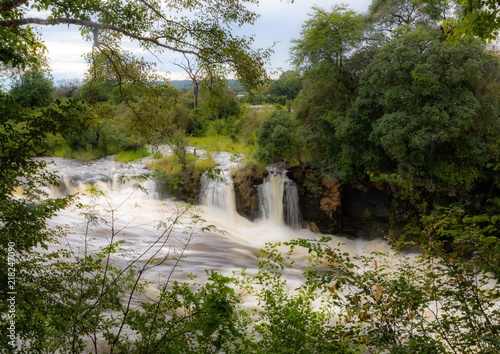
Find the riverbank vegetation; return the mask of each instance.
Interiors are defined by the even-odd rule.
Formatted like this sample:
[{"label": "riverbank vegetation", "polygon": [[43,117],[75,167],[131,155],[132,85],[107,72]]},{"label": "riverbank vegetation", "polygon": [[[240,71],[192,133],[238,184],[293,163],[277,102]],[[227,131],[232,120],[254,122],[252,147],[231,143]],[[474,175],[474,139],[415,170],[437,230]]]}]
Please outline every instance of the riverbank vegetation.
[{"label": "riverbank vegetation", "polygon": [[[367,14],[359,14],[340,4],[328,9],[314,7],[290,53],[294,69],[269,82],[263,67],[270,52],[251,50],[251,39],[232,36],[231,25],[253,24],[257,15],[245,8],[247,1],[230,0],[222,2],[171,2],[172,12],[186,7],[204,20],[172,21],[157,3],[117,1],[104,5],[86,1],[29,3],[16,1],[0,3],[0,37],[6,45],[0,52],[2,70],[11,74],[12,86],[0,92],[0,249],[3,264],[0,268],[1,352],[38,353],[78,353],[86,350],[133,353],[497,353],[500,349],[500,238],[500,54],[497,46],[483,42],[498,35],[498,11],[493,1],[407,1],[373,0]],[[124,270],[110,262],[118,247],[113,228],[109,244],[95,253],[76,257],[71,250],[46,251],[68,231],[46,227],[49,219],[74,202],[73,196],[51,199],[42,187],[57,183],[57,176],[44,171],[44,163],[32,158],[42,155],[89,159],[112,155],[120,162],[154,156],[149,168],[168,196],[196,202],[202,173],[215,167],[210,152],[225,151],[248,156],[248,165],[233,175],[245,203],[255,209],[254,182],[265,174],[264,166],[273,164],[313,171],[315,181],[330,180],[362,190],[377,186],[391,195],[393,231],[385,235],[396,251],[414,249],[419,255],[401,253],[355,257],[321,241],[299,240],[286,244],[291,254],[272,244],[261,251],[259,274],[240,272],[230,277],[211,271],[205,286],[166,281],[158,286],[158,297],[135,308],[131,303],[134,294],[144,294],[143,273],[158,264],[157,255],[134,259]],[[63,23],[81,25],[83,35],[95,43],[84,80],[53,83],[43,56],[43,43],[29,25],[24,5],[52,15],[34,22],[44,25]],[[118,41],[123,36],[138,40],[145,50],[167,50],[194,55],[200,70],[193,74],[189,89],[176,88],[154,70],[154,65],[121,50]],[[299,247],[311,254],[303,273],[304,285],[291,291],[282,277]],[[191,207],[186,205],[161,227],[154,247],[168,244],[172,230]],[[84,207],[89,234],[97,224],[115,225],[113,207],[104,220],[91,206]],[[226,75],[232,70],[246,91],[237,93],[227,85]],[[179,255],[169,255],[159,260],[178,268],[193,232]],[[253,296],[260,308],[249,312],[242,306],[243,296]],[[194,212],[193,230],[211,231]],[[162,157],[161,145],[169,146],[173,155]],[[157,40],[170,37],[175,48]],[[196,149],[203,150],[205,158],[198,161]],[[12,192],[22,188],[22,199]],[[494,21],[481,21],[493,13]]]}]

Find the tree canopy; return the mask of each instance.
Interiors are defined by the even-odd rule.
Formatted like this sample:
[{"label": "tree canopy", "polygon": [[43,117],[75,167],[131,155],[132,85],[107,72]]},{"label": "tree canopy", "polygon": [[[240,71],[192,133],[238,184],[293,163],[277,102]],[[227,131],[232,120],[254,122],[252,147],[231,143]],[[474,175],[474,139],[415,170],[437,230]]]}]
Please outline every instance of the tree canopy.
[{"label": "tree canopy", "polygon": [[43,55],[45,48],[42,40],[33,26],[71,25],[78,26],[84,38],[93,42],[95,49],[116,48],[124,37],[137,42],[144,49],[159,55],[166,51],[171,51],[193,55],[202,63],[209,65],[218,73],[234,71],[241,82],[247,85],[255,85],[261,82],[265,74],[263,68],[269,54],[267,50],[252,50],[253,37],[239,37],[232,34],[232,27],[253,23],[258,17],[256,13],[247,9],[247,4],[255,4],[258,0],[180,1],[161,2],[152,0],[137,1],[119,0],[106,1],[102,0],[73,0],[63,2],[47,0],[40,1],[14,0],[0,3],[0,39],[4,45],[0,51],[0,62],[12,67],[34,67],[43,64]]},{"label": "tree canopy", "polygon": [[463,196],[483,184],[496,183],[492,175],[492,167],[498,164],[496,151],[499,139],[498,92],[500,77],[498,55],[488,49],[480,39],[464,37],[459,41],[449,41],[450,34],[441,28],[447,18],[455,18],[462,7],[454,8],[449,2],[425,2],[377,0],[372,2],[367,18],[355,13],[343,5],[335,6],[329,11],[316,8],[304,25],[300,39],[295,40],[291,53],[294,64],[301,72],[303,87],[294,102],[293,110],[297,117],[312,157],[311,164],[324,172],[344,180],[369,178],[379,175],[394,175],[411,184],[422,186],[427,192]]},{"label": "tree canopy", "polygon": [[305,22],[302,27],[301,38],[292,40],[293,46],[291,50],[291,54],[293,62],[297,67],[303,68],[307,68],[323,62],[334,63],[341,71],[343,64],[343,60],[351,54],[354,49],[360,45],[363,36],[365,23],[363,16],[348,8],[344,5],[335,5],[331,11],[326,11],[318,7],[313,7],[313,11],[312,18]]},{"label": "tree canopy", "polygon": [[438,33],[421,28],[395,39],[381,48],[361,79],[358,98],[346,121],[338,124],[342,127],[339,133],[342,141],[350,135],[357,140],[350,143],[357,148],[366,139],[365,168],[370,171],[386,172],[395,170],[413,180],[424,178],[426,187],[458,192],[468,190],[481,175],[480,171],[491,157],[500,121],[496,112],[499,103],[496,91],[500,82],[500,64],[497,57],[485,52],[480,44],[465,43],[453,45],[443,40]]},{"label": "tree canopy", "polygon": [[445,19],[451,10],[451,5],[446,1],[435,1],[428,4],[418,0],[405,0],[401,1],[395,0],[373,0],[369,7],[367,15],[367,19],[376,25],[380,29],[391,32],[401,26],[407,26],[411,28],[424,24],[431,25],[437,21]]},{"label": "tree canopy", "polygon": [[498,37],[500,26],[500,8],[497,0],[456,0],[452,1],[434,0],[423,0],[421,1],[432,6],[438,6],[443,3],[452,3],[456,5],[456,16],[444,19],[444,30],[451,36],[457,38],[468,38],[476,36],[484,40],[492,40]]}]

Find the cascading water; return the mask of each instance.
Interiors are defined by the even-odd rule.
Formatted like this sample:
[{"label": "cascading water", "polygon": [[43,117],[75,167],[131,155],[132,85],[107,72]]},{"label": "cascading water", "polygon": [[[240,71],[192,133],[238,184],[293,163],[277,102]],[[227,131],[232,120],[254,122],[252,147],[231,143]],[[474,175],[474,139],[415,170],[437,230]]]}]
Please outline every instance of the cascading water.
[{"label": "cascading water", "polygon": [[231,154],[223,152],[219,152],[212,155],[217,165],[216,169],[205,173],[202,177],[201,181],[200,198],[202,203],[217,213],[221,212],[234,222],[242,222],[242,217],[236,212],[236,201],[233,182],[230,173],[233,170],[238,168],[242,156],[236,157]]},{"label": "cascading water", "polygon": [[264,183],[258,186],[259,209],[263,219],[268,220],[280,226],[284,221],[283,197],[284,193],[284,181],[283,174],[270,173],[264,181]]},{"label": "cascading water", "polygon": [[[105,195],[79,195],[77,203],[63,210],[48,223],[52,227],[62,226],[70,232],[61,239],[60,244],[51,245],[49,250],[62,247],[71,251],[75,258],[83,259],[89,253],[96,253],[114,242],[121,243],[109,260],[119,268],[129,267],[134,261],[138,267],[152,259],[154,265],[141,275],[146,284],[144,296],[134,295],[133,302],[140,307],[140,302],[158,298],[160,286],[173,280],[190,281],[192,275],[196,277],[196,282],[201,283],[207,280],[207,271],[215,270],[229,276],[243,269],[249,274],[256,274],[259,268],[259,262],[256,257],[267,243],[285,242],[297,239],[318,239],[322,236],[300,227],[300,213],[296,183],[288,179],[284,172],[269,175],[264,183],[258,188],[264,218],[272,222],[251,222],[237,214],[234,207],[234,191],[229,172],[238,161],[228,155],[216,161],[223,172],[219,181],[206,178],[203,182],[205,205],[194,207],[168,199],[160,200],[152,199],[155,195],[149,181],[142,181],[141,185],[151,191],[148,195],[139,193],[132,187],[134,182],[120,183],[118,176],[147,174],[143,163],[121,165],[108,158],[86,163],[65,159],[54,159],[55,164],[48,168],[59,172],[66,187],[54,192],[60,194],[76,193],[91,184],[99,186],[105,190]],[[374,251],[384,252],[390,249],[384,240],[371,241],[353,240],[332,236],[332,245],[352,254]],[[281,277],[291,289],[300,288],[304,280],[300,266],[309,256],[307,250],[297,249],[293,252],[294,263]],[[82,205],[86,208],[94,208],[99,223],[88,225]],[[258,306],[254,298],[244,297],[245,305],[250,309]],[[213,225],[224,233],[215,232],[206,225]],[[183,254],[180,264],[176,261],[178,254]],[[293,229],[282,226],[286,224],[298,227]]]},{"label": "cascading water", "polygon": [[[57,171],[60,177],[60,184],[57,188],[52,187],[48,192],[56,195],[56,196],[81,193],[93,186],[105,192],[112,192],[127,193],[134,190],[135,198],[144,199],[157,199],[158,195],[154,181],[149,178],[150,171],[146,169],[144,163],[133,163],[125,164],[117,163],[111,158],[105,158],[87,162],[80,162],[75,160],[56,158],[39,158],[49,164],[45,167],[49,171]],[[140,185],[140,188],[135,188],[136,185]]]},{"label": "cascading water", "polygon": [[[257,187],[259,200],[259,209],[263,219],[280,226],[285,225],[298,229],[302,227],[302,223],[297,184],[286,176],[286,171],[279,171],[275,168],[269,168],[269,174],[264,181],[265,182]],[[213,156],[217,164],[217,172],[206,173],[202,176],[201,183],[200,198],[203,204],[224,213],[230,220],[242,222],[242,217],[236,212],[236,201],[233,182],[229,172],[239,167],[239,158],[234,158],[231,154],[225,153],[218,153]]]},{"label": "cascading water", "polygon": [[289,179],[285,179],[284,186],[284,198],[283,205],[284,203],[284,208],[285,224],[293,228],[297,229],[302,227],[302,216],[299,201],[299,196],[297,183]]},{"label": "cascading water", "polygon": [[[207,204],[194,209],[180,202],[153,199],[154,193],[142,194],[134,191],[128,183],[122,184],[117,181],[117,176],[148,173],[143,163],[129,164],[119,164],[110,159],[102,159],[88,163],[65,159],[53,159],[56,163],[50,166],[50,170],[57,170],[67,183],[65,194],[74,192],[86,185],[96,183],[104,188],[107,195],[96,197],[83,195],[79,197],[79,205],[97,205],[103,218],[110,207],[118,208],[114,213],[115,230],[121,230],[113,240],[123,242],[118,253],[113,256],[113,261],[120,267],[158,242],[158,234],[162,232],[158,225],[167,225],[179,215],[183,214],[167,244],[159,248],[163,254],[184,248],[186,257],[182,261],[182,271],[175,272],[171,279],[186,280],[189,273],[196,275],[200,281],[206,278],[206,270],[214,269],[230,275],[233,270],[246,269],[250,273],[257,271],[258,263],[256,256],[265,244],[292,240],[297,238],[318,239],[321,235],[315,234],[306,229],[293,229],[282,227],[286,224],[298,227],[301,221],[298,203],[297,185],[282,173],[269,174],[265,183],[258,187],[264,216],[269,222],[251,222],[234,212],[234,193],[228,172],[222,174],[223,181],[204,180],[206,186],[204,196]],[[70,244],[73,251],[84,250],[83,244],[88,236],[92,240],[89,244],[94,252],[109,245],[109,223],[97,226],[87,236],[85,219],[81,209],[70,207],[60,212],[49,224],[56,226],[67,225],[72,232],[64,238],[64,244]],[[369,241],[353,240],[332,236],[334,245],[342,244],[345,251],[353,254],[368,251],[385,251],[390,249],[385,241]],[[147,295],[154,297],[156,285],[172,274],[171,262],[162,263],[144,276],[152,282]],[[237,167],[238,161],[229,155],[213,157],[225,172]],[[224,233],[207,231],[201,232],[200,226],[194,229],[190,216],[201,215],[205,225],[213,225]],[[301,283],[300,270],[285,275],[291,287],[298,287]],[[308,254],[297,249],[295,256],[307,259]],[[147,180],[140,183],[146,188],[155,190],[148,184],[153,183]],[[186,239],[193,231],[194,235],[186,250]]]},{"label": "cascading water", "polygon": [[279,172],[272,169],[262,185],[258,186],[259,207],[262,218],[278,225],[285,224],[293,228],[300,228],[302,225],[297,184],[286,176],[286,171]]},{"label": "cascading water", "polygon": [[204,174],[201,179],[201,189],[200,191],[202,203],[206,204],[207,206],[217,208],[226,213],[232,219],[236,219],[236,213],[235,196],[233,183],[228,171],[221,171],[220,174],[211,175],[207,173]]}]

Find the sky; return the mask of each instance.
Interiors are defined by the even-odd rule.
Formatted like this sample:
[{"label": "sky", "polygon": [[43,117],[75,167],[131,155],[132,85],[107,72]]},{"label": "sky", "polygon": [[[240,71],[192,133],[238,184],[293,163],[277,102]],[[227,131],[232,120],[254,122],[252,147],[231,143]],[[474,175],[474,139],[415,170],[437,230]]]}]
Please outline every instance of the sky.
[{"label": "sky", "polygon": [[[301,25],[309,19],[314,5],[329,11],[336,4],[344,3],[354,10],[361,13],[366,12],[372,0],[295,0],[293,4],[283,0],[261,0],[255,11],[261,16],[253,26],[246,26],[242,29],[238,29],[238,34],[255,35],[254,48],[268,48],[274,45],[274,53],[271,57],[269,71],[276,71],[292,69],[288,61],[289,57],[290,39],[300,39]],[[40,28],[44,40],[48,49],[48,55],[55,83],[64,79],[83,79],[87,66],[81,55],[91,51],[92,44],[83,40],[76,27],[60,26],[45,28]],[[155,58],[129,43],[124,43],[125,48],[133,51],[136,55],[145,57],[145,59],[157,62],[157,70],[163,73],[167,72],[171,80],[187,79],[184,72],[172,62],[182,62],[182,57],[168,51],[160,57]]]}]

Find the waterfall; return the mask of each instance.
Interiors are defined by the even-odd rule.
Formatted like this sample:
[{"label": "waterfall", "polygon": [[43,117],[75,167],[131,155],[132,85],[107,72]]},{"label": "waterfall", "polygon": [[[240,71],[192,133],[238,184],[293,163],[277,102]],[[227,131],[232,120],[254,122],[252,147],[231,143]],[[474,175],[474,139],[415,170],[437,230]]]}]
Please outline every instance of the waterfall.
[{"label": "waterfall", "polygon": [[264,183],[258,186],[259,208],[263,219],[271,221],[276,224],[282,224],[284,221],[284,210],[283,206],[284,184],[284,173],[280,175],[271,173],[264,179]]},{"label": "waterfall", "polygon": [[46,186],[46,192],[53,197],[58,197],[70,194],[76,194],[83,193],[95,187],[107,194],[108,193],[119,193],[123,194],[134,193],[134,198],[145,199],[159,199],[156,183],[150,177],[150,172],[141,162],[125,164],[116,163],[111,156],[101,159],[85,162],[61,158],[38,158],[36,159],[47,163],[46,170],[52,172],[56,172],[60,177],[59,186]]},{"label": "waterfall", "polygon": [[244,218],[239,215],[236,210],[236,201],[233,181],[231,175],[231,171],[237,169],[240,165],[243,155],[235,155],[225,152],[218,152],[211,155],[215,161],[217,166],[215,170],[210,170],[202,175],[201,181],[200,198],[201,202],[218,214],[222,211],[227,218],[233,222],[240,224]]},{"label": "waterfall", "polygon": [[60,184],[58,188],[60,194],[63,195],[72,194],[76,194],[84,192],[90,188],[95,186],[104,191],[109,191],[113,189],[113,178],[107,175],[101,173],[95,172],[74,172],[70,173],[66,172],[62,172],[60,176]]},{"label": "waterfall", "polygon": [[225,212],[230,217],[233,219],[237,219],[235,196],[233,184],[229,171],[222,171],[220,175],[214,177],[204,173],[201,179],[201,199],[203,203],[210,207],[219,209]]},{"label": "waterfall", "polygon": [[286,176],[286,171],[278,172],[271,170],[269,174],[262,185],[258,186],[259,206],[260,212],[264,220],[268,220],[276,224],[281,225],[285,224],[294,228],[301,228],[301,215],[300,210],[297,184]]},{"label": "waterfall", "polygon": [[293,228],[297,229],[302,227],[302,218],[299,201],[298,186],[295,182],[287,178],[284,183],[284,208],[285,224]]},{"label": "waterfall", "polygon": [[[52,227],[61,227],[70,230],[61,243],[50,245],[51,249],[70,247],[71,253],[77,257],[85,256],[88,249],[93,253],[109,246],[109,242],[120,242],[120,246],[110,259],[119,269],[128,269],[133,261],[141,267],[154,251],[154,267],[149,267],[142,276],[145,284],[144,295],[133,298],[134,304],[144,301],[156,301],[162,287],[172,281],[187,281],[193,273],[198,284],[205,284],[210,270],[218,270],[225,276],[234,277],[233,271],[245,270],[249,274],[258,274],[259,263],[256,257],[267,243],[284,242],[302,238],[319,240],[321,236],[303,228],[299,230],[300,224],[297,184],[287,178],[283,172],[269,174],[264,184],[258,187],[261,203],[262,215],[271,222],[251,222],[236,214],[233,186],[229,171],[223,173],[219,181],[203,176],[203,198],[208,206],[193,209],[181,202],[170,199],[158,200],[152,199],[135,192],[130,196],[131,184],[121,183],[119,176],[130,174],[144,174],[145,168],[128,168],[129,164],[118,164],[109,159],[87,162],[54,158],[53,170],[61,175],[65,193],[71,193],[90,184],[100,184],[109,189],[109,198],[92,198],[82,195],[78,205],[88,206],[97,212],[100,221],[87,230],[87,209],[80,209],[72,205],[62,210],[47,223]],[[389,252],[390,247],[385,240],[368,241],[348,239],[332,235],[331,246],[351,254],[365,254],[370,251]],[[298,289],[303,283],[302,269],[298,266],[309,257],[308,251],[297,247],[293,255],[295,261],[283,275],[283,279],[290,289]],[[249,312],[257,307],[254,296],[243,297],[245,307]],[[147,180],[141,184],[146,188],[154,192],[154,185]],[[115,226],[113,230],[119,230],[113,237],[109,237],[111,231],[109,227],[111,219]],[[182,261],[177,267],[177,256],[183,254]],[[294,229],[282,227],[286,224],[291,225]],[[200,216],[205,222],[192,221],[199,220]],[[213,232],[214,228],[223,232]],[[172,220],[177,222],[174,226]]]}]

